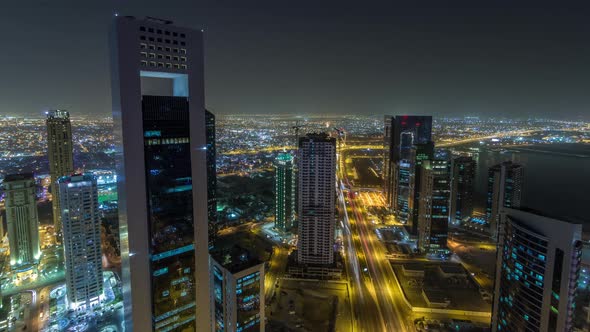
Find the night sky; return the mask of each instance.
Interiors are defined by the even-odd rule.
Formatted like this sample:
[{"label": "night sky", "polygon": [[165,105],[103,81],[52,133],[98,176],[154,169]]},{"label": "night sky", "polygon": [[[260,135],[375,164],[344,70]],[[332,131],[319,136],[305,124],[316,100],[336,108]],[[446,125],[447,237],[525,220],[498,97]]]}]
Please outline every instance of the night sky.
[{"label": "night sky", "polygon": [[225,1],[154,1],[150,0],[132,1],[24,1],[2,1],[0,8],[1,53],[0,115],[37,114],[48,108],[65,108],[73,114],[110,115],[110,83],[108,41],[108,30],[114,14],[168,18],[181,25],[205,29],[206,79],[207,108],[218,114],[270,113],[331,114],[385,114],[416,113],[436,115],[543,116],[555,118],[590,119],[590,6],[586,0],[566,7],[567,1],[527,2],[535,6],[524,6],[522,1],[353,1],[265,1],[247,0]]}]

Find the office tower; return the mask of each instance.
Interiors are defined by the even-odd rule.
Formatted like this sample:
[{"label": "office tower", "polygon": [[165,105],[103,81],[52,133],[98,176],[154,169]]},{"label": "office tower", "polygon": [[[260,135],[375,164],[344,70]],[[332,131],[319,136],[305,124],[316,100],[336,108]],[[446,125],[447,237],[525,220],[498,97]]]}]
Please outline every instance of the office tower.
[{"label": "office tower", "polygon": [[448,252],[447,245],[449,214],[450,184],[450,169],[448,160],[424,160],[422,166],[421,173],[421,198],[418,225],[418,246],[420,250],[431,254],[446,255]]},{"label": "office tower", "polygon": [[264,263],[250,256],[248,252],[238,247],[235,247],[228,251],[212,252],[211,264],[212,274],[213,303],[212,307],[213,311],[211,315],[214,319],[214,332],[244,332],[265,331]]},{"label": "office tower", "polygon": [[117,165],[123,290],[126,331],[210,330],[209,290],[208,231],[206,145],[206,126],[204,102],[203,61],[203,31],[174,26],[171,21],[152,18],[140,19],[119,16],[115,18],[111,38],[112,93],[115,136],[118,141],[115,159]]},{"label": "office tower", "polygon": [[409,159],[401,159],[395,164],[393,165],[394,185],[393,195],[395,199],[393,203],[393,208],[396,213],[398,220],[403,224],[411,224],[411,219],[413,214],[415,190],[415,165],[414,156],[410,154]]},{"label": "office tower", "polygon": [[207,171],[207,194],[208,228],[208,236],[209,248],[211,248],[216,237],[217,229],[217,210],[216,189],[217,185],[216,170],[215,122],[215,115],[207,110],[205,112],[206,135],[207,155],[206,153]]},{"label": "office tower", "polygon": [[335,222],[334,218],[335,198],[336,140],[323,133],[318,134],[309,134],[299,139],[298,184],[298,247],[297,260],[299,264],[306,264],[326,265],[334,263],[334,232]]},{"label": "office tower", "polygon": [[289,153],[280,153],[275,159],[274,165],[275,171],[275,227],[284,232],[289,230],[293,227],[295,219],[295,182],[293,156]]},{"label": "office tower", "polygon": [[524,176],[524,166],[508,161],[507,161],[500,164],[490,167],[488,173],[488,188],[487,197],[486,216],[490,229],[490,234],[493,238],[497,238],[499,223],[500,212],[502,207],[511,208],[519,208],[521,205],[521,200]]},{"label": "office tower", "polygon": [[51,179],[52,207],[54,226],[54,231],[58,236],[58,240],[60,240],[62,231],[61,222],[61,213],[59,193],[59,188],[57,181],[60,177],[72,174],[74,170],[73,161],[73,149],[71,123],[69,116],[69,112],[62,110],[53,110],[46,112],[47,117],[46,121],[47,133],[49,167]]},{"label": "office tower", "polygon": [[452,160],[451,175],[451,199],[450,222],[455,225],[461,225],[466,222],[471,218],[473,211],[473,199],[474,183],[476,167],[476,162],[472,157],[462,156]]},{"label": "office tower", "polygon": [[11,267],[20,269],[37,263],[40,257],[39,228],[38,214],[35,193],[36,190],[34,177],[32,173],[6,175],[4,179],[3,186],[5,193],[5,204],[10,253],[10,263]]},{"label": "office tower", "polygon": [[582,225],[551,218],[534,212],[503,208],[501,215],[502,226],[499,239],[492,321],[492,331],[572,331],[574,303],[580,266],[582,245]]},{"label": "office tower", "polygon": [[89,309],[91,305],[98,304],[103,291],[102,259],[101,242],[101,229],[96,178],[90,174],[77,174],[70,176],[65,176],[58,179],[62,212],[63,239],[65,259],[67,296],[69,307],[74,309],[82,307]]},{"label": "office tower", "polygon": [[431,142],[432,120],[432,116],[413,116],[404,115],[400,116],[385,116],[385,123],[384,144],[385,154],[384,167],[387,171],[384,176],[387,202],[391,207],[395,201],[392,175],[394,172],[392,168],[402,159],[409,159],[408,153],[412,146],[416,144],[423,144]]},{"label": "office tower", "polygon": [[392,120],[392,116],[385,115],[384,118],[384,132],[383,145],[384,149],[383,168],[383,179],[384,181],[383,186],[383,190],[385,197],[386,202],[390,202],[392,193],[393,184],[389,182],[393,179],[391,172],[392,172],[392,168],[390,167],[391,145],[391,138]]},{"label": "office tower", "polygon": [[411,208],[412,213],[407,221],[409,228],[410,234],[414,235],[418,235],[418,223],[421,192],[421,185],[422,163],[426,160],[432,160],[434,157],[434,142],[428,142],[426,143],[419,143],[414,145],[414,151],[412,151],[413,169],[413,189],[412,210]]}]

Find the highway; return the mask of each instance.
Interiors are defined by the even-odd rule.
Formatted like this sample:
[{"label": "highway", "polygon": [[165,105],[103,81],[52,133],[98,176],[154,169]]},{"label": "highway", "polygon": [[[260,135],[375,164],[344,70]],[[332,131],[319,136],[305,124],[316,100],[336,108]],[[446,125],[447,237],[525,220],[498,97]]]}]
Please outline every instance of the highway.
[{"label": "highway", "polygon": [[344,246],[344,257],[351,290],[355,322],[354,331],[414,331],[413,327],[406,321],[411,314],[404,302],[390,264],[385,255],[385,248],[379,241],[371,223],[366,217],[367,211],[362,200],[359,195],[347,194],[345,190],[351,188],[343,160],[339,157],[338,182],[337,191],[342,222]]}]

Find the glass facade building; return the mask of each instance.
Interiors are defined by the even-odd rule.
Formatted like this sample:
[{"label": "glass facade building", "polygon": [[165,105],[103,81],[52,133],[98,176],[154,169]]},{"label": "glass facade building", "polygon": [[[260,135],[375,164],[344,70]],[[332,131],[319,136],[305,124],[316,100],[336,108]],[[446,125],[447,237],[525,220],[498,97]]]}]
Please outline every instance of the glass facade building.
[{"label": "glass facade building", "polygon": [[447,246],[449,215],[450,183],[450,168],[448,160],[427,160],[423,162],[421,173],[422,180],[421,187],[421,198],[418,225],[418,246],[420,250],[431,254],[446,255],[449,251]]},{"label": "glass facade building", "polygon": [[501,229],[497,257],[497,265],[492,323],[492,331],[567,331],[572,331],[573,325],[574,300],[576,293],[576,283],[580,271],[582,243],[581,239],[582,225],[550,218],[533,211],[524,211],[505,208],[501,216]]},{"label": "glass facade building", "polygon": [[414,145],[421,144],[426,144],[432,142],[432,116],[419,116],[403,115],[401,116],[386,116],[384,120],[385,133],[384,134],[384,189],[386,196],[386,203],[395,212],[399,211],[396,209],[398,199],[397,195],[402,191],[395,187],[399,182],[396,178],[400,173],[395,169],[399,167],[400,160],[414,160],[410,155]]},{"label": "glass facade building", "polygon": [[264,286],[264,263],[250,257],[248,251],[235,247],[228,251],[213,251],[211,260],[213,297],[214,305],[212,315],[215,319],[214,326],[214,332],[261,332],[265,330],[264,315],[265,311]]},{"label": "glass facade building", "polygon": [[295,188],[294,157],[288,153],[280,153],[275,160],[274,164],[275,172],[275,227],[279,230],[284,232],[292,229],[295,221]]},{"label": "glass facade building", "polygon": [[472,157],[462,156],[452,160],[451,173],[451,202],[450,209],[451,223],[456,226],[461,225],[468,221],[472,217],[473,211],[473,204],[474,186],[476,163]]},{"label": "glass facade building", "polygon": [[211,330],[208,243],[209,226],[208,201],[208,136],[204,103],[203,54],[202,31],[175,26],[170,21],[153,18],[138,19],[131,16],[116,16],[111,33],[111,63],[114,130],[116,142],[115,151],[121,250],[125,331],[207,331]]},{"label": "glass facade building", "polygon": [[155,330],[163,330],[172,322],[177,326],[194,326],[195,288],[195,278],[194,274],[195,264],[194,255],[192,185],[188,119],[189,115],[187,98],[170,96],[153,96],[143,95],[142,100],[142,113],[144,133],[144,146],[146,187],[147,193],[148,225],[150,244],[151,293],[153,297],[153,310]]},{"label": "glass facade building", "polygon": [[521,205],[524,176],[524,166],[510,161],[507,161],[489,168],[488,175],[488,186],[486,208],[486,217],[489,227],[491,236],[497,238],[499,230],[499,223],[500,213],[502,208],[519,208]]}]

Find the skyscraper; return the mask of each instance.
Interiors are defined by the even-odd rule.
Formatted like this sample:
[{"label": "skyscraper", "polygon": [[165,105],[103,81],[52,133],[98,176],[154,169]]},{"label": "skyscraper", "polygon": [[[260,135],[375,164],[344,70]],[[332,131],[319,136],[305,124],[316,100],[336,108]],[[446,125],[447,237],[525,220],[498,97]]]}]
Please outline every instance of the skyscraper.
[{"label": "skyscraper", "polygon": [[501,230],[499,239],[492,321],[492,331],[572,331],[574,306],[574,301],[581,260],[582,242],[582,225],[550,218],[534,212],[505,208],[501,214]]},{"label": "skyscraper", "polygon": [[211,255],[213,300],[214,301],[212,316],[214,320],[214,332],[236,332],[240,331],[249,332],[265,332],[265,326],[264,263],[250,256],[249,252],[237,247],[227,251],[213,251]]},{"label": "skyscraper", "polygon": [[298,248],[297,259],[299,264],[332,264],[334,260],[334,232],[335,222],[334,218],[335,200],[336,140],[323,133],[318,134],[309,134],[299,139],[298,184]]},{"label": "skyscraper", "polygon": [[503,207],[510,208],[519,208],[521,205],[521,200],[524,176],[524,166],[508,161],[507,161],[500,164],[490,167],[488,174],[488,188],[487,197],[486,216],[490,229],[490,235],[497,239],[498,232],[500,212]]},{"label": "skyscraper", "polygon": [[170,21],[153,18],[140,19],[120,16],[115,18],[111,37],[113,118],[115,123],[115,136],[118,141],[116,156],[122,265],[123,296],[125,303],[125,323],[127,331],[210,330],[208,238],[207,151],[203,71],[203,32],[176,26]]},{"label": "skyscraper", "polygon": [[71,124],[69,116],[69,112],[62,110],[53,110],[46,113],[47,117],[46,121],[48,149],[49,167],[51,179],[52,207],[53,214],[54,228],[55,233],[58,234],[58,240],[60,240],[62,231],[61,221],[61,215],[58,180],[60,177],[72,174],[74,170],[73,161],[73,148]]},{"label": "skyscraper", "polygon": [[391,202],[391,196],[394,194],[390,191],[393,189],[393,185],[391,182],[393,178],[392,173],[391,175],[392,170],[390,166],[391,146],[392,142],[391,141],[392,116],[385,115],[384,118],[384,132],[383,145],[384,149],[383,168],[383,190],[385,197],[386,202]]},{"label": "skyscraper", "polygon": [[413,190],[412,209],[412,213],[407,221],[409,228],[410,234],[414,235],[418,235],[418,227],[419,211],[421,192],[421,185],[422,165],[424,160],[432,160],[434,157],[434,142],[428,142],[426,143],[419,143],[414,145],[414,151],[412,151],[413,163]]},{"label": "skyscraper", "polygon": [[274,163],[275,173],[275,227],[281,231],[288,231],[293,227],[295,219],[295,180],[293,160],[293,156],[289,153],[280,153],[276,158]]},{"label": "skyscraper", "polygon": [[216,160],[215,119],[215,115],[207,110],[205,112],[206,134],[206,138],[207,152],[206,156],[207,168],[207,194],[208,228],[208,237],[209,247],[211,248],[216,237],[217,229],[217,208],[216,189],[217,185],[216,168]]},{"label": "skyscraper", "polygon": [[[393,208],[399,221],[404,224],[411,224],[412,220],[411,219],[413,215],[415,191],[415,159],[413,154],[411,154],[408,159],[403,159],[392,165],[392,170],[394,177],[394,185],[393,196],[395,199],[393,202]],[[411,152],[416,152],[412,148]]]},{"label": "skyscraper", "polygon": [[7,175],[4,179],[3,185],[6,196],[5,201],[6,214],[10,253],[10,264],[12,268],[19,268],[32,265],[37,263],[41,253],[39,243],[39,224],[35,193],[35,181],[32,173],[19,174]]},{"label": "skyscraper", "polygon": [[432,159],[434,146],[431,139],[432,125],[432,116],[414,116],[402,115],[404,116],[385,117],[385,125],[384,144],[385,148],[384,183],[387,204],[396,215],[399,221],[409,226],[411,234],[417,234],[417,211],[419,207],[420,172],[419,168],[422,160],[427,159]]},{"label": "skyscraper", "polygon": [[101,242],[101,229],[96,178],[90,174],[78,174],[70,176],[65,176],[58,179],[62,212],[63,238],[65,259],[67,296],[70,308],[77,308],[81,307],[90,308],[92,304],[98,304],[103,291],[102,259]]},{"label": "skyscraper", "polygon": [[448,160],[425,160],[422,165],[421,172],[421,176],[422,180],[421,185],[420,207],[418,223],[418,246],[421,251],[433,254],[448,254],[447,243],[449,215],[450,183],[449,164]]},{"label": "skyscraper", "polygon": [[462,156],[452,160],[451,175],[451,199],[450,222],[456,225],[461,225],[469,220],[473,213],[473,197],[476,162],[472,157]]}]

